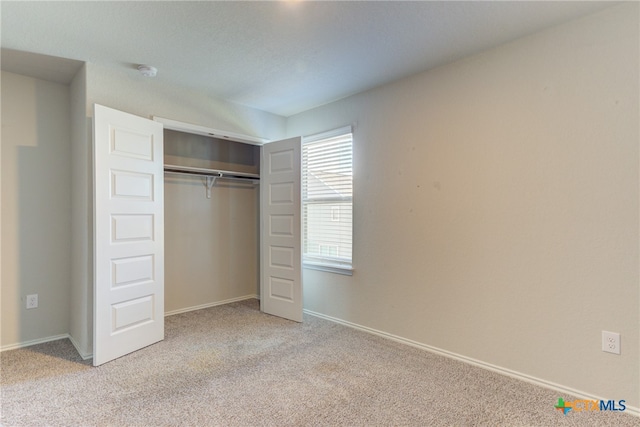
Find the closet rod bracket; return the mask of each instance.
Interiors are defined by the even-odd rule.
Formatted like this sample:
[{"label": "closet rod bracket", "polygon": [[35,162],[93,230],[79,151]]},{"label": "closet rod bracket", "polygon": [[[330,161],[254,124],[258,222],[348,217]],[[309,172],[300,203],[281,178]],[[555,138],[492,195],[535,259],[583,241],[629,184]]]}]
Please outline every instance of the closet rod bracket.
[{"label": "closet rod bracket", "polygon": [[205,182],[207,192],[206,193],[207,200],[211,198],[211,189],[215,183],[216,179],[221,177],[224,175],[223,174],[219,172],[218,175],[212,176],[214,175],[206,176],[206,184]]}]

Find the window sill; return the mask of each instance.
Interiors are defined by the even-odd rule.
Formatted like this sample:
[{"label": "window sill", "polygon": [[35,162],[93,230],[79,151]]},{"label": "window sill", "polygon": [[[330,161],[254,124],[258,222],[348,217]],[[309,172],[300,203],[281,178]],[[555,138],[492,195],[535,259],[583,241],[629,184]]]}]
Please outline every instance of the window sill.
[{"label": "window sill", "polygon": [[327,272],[344,275],[352,276],[354,271],[352,267],[333,265],[312,263],[310,262],[303,262],[303,268],[307,269]]}]

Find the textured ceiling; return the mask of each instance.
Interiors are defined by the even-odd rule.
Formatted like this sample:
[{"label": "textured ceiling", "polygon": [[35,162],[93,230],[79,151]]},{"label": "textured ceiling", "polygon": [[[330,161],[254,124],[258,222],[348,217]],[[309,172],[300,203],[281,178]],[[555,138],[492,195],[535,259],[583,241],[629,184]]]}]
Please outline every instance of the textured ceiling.
[{"label": "textured ceiling", "polygon": [[[608,2],[573,1],[565,2],[540,1],[486,2],[391,1],[317,2],[294,1],[226,2],[149,1],[145,2],[63,2],[1,1],[1,43],[4,48],[97,63],[135,74],[137,64],[149,64],[159,68],[157,79],[168,84],[197,89],[215,97],[286,116],[455,60],[612,5]],[[3,62],[14,60],[17,55],[3,55]]]}]

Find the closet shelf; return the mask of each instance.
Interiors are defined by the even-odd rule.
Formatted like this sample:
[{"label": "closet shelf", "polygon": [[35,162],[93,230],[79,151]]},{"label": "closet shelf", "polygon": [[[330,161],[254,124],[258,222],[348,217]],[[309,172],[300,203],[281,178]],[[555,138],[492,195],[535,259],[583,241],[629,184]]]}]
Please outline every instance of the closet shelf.
[{"label": "closet shelf", "polygon": [[192,167],[164,164],[164,171],[168,173],[186,174],[195,175],[207,176],[219,178],[250,180],[254,181],[259,180],[260,176],[259,174],[232,171],[213,169]]}]

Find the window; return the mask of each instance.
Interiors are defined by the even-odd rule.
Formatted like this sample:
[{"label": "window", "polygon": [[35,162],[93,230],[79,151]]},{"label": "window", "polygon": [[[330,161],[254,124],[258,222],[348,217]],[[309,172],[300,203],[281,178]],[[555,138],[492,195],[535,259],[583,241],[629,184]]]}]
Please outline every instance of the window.
[{"label": "window", "polygon": [[302,149],[302,196],[303,260],[305,267],[350,274],[352,263],[352,196],[353,192],[352,143],[352,131],[350,126],[325,133],[304,138]]}]

